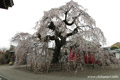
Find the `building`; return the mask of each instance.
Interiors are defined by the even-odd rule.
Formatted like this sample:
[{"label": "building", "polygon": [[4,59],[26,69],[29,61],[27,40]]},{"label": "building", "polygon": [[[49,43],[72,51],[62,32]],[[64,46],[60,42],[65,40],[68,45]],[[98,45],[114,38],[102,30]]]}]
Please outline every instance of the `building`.
[{"label": "building", "polygon": [[13,6],[14,5],[13,0],[0,0],[0,8],[4,9],[8,9],[8,8]]},{"label": "building", "polygon": [[120,60],[120,49],[113,49],[115,50],[110,50],[110,52],[113,52],[118,60],[119,58]]}]

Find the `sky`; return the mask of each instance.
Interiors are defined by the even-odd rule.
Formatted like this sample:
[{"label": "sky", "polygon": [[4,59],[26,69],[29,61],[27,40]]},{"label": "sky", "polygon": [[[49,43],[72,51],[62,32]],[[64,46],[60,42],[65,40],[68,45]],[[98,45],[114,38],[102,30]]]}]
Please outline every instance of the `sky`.
[{"label": "sky", "polygon": [[[34,29],[36,22],[42,18],[44,11],[47,11],[51,9],[51,8],[55,8],[65,4],[71,0],[12,0],[14,1],[14,5],[13,7],[8,9],[9,10],[1,9],[0,10],[0,48],[9,48],[9,47],[11,44],[11,39],[16,33],[21,32],[27,32],[32,34],[36,31]],[[95,19],[96,23],[96,27],[99,27],[103,32],[106,38],[106,42],[107,41],[105,46],[110,46],[115,43],[118,42],[120,42],[120,21],[119,23],[120,19],[120,0],[74,0],[72,1],[78,2],[79,5],[81,5],[85,8],[86,8],[88,13]]]}]

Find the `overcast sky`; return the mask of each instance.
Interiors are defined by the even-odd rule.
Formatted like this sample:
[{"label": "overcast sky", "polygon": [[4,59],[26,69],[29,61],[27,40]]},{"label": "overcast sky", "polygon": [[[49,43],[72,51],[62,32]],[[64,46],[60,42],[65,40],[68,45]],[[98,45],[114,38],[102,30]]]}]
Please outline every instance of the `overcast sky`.
[{"label": "overcast sky", "polygon": [[[65,4],[67,4],[65,3],[71,0],[12,0],[14,1],[14,5],[13,7],[8,9],[9,10],[1,9],[0,10],[0,48],[5,47],[7,47],[8,48],[11,43],[10,42],[11,37],[12,37],[18,32],[27,32],[31,33],[31,34],[35,32],[35,30],[33,28],[38,20],[42,18],[44,10],[45,11],[47,11],[51,9],[51,8],[55,8]],[[107,40],[107,44],[104,46],[109,46],[117,42],[120,42],[120,21],[119,23],[120,19],[120,0],[73,0],[76,2],[81,5],[85,8],[86,8],[88,13],[96,20],[96,25],[103,31],[105,36]]]}]

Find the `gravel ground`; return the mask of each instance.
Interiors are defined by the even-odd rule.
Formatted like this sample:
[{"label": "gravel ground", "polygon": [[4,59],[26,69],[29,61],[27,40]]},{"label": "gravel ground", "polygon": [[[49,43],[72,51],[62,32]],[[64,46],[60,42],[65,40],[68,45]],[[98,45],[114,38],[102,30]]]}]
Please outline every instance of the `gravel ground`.
[{"label": "gravel ground", "polygon": [[[26,70],[25,67],[26,66],[14,67],[16,66],[2,65],[0,67],[0,76],[1,76],[9,80],[98,80],[96,79],[101,80],[99,79],[104,80],[120,80],[120,67],[115,69],[107,68],[96,67],[95,69],[89,68],[88,70],[88,68],[83,71],[79,70],[77,74],[75,75],[73,71],[66,72],[66,71],[51,72],[49,73],[42,73],[36,74],[32,72]],[[4,80],[2,79],[0,79],[0,80]]]}]

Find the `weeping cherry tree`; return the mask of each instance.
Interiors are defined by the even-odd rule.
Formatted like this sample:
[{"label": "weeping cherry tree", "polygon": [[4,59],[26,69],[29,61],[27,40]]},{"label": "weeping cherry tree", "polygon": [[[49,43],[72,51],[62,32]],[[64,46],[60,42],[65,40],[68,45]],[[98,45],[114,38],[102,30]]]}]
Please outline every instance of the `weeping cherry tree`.
[{"label": "weeping cherry tree", "polygon": [[[67,44],[65,43],[68,41],[69,41],[72,36],[78,36],[80,37],[76,37],[77,40],[73,40],[73,43],[79,43],[80,45],[84,44],[80,41],[83,40],[85,40],[95,42],[93,43],[97,44],[101,43],[100,44],[105,42],[105,39],[103,34],[101,30],[97,27],[96,26],[95,21],[86,11],[83,7],[76,2],[75,2],[71,0],[70,2],[66,3],[66,5],[61,6],[58,8],[52,8],[51,10],[47,11],[44,12],[44,15],[41,20],[37,22],[36,28],[37,30],[37,34],[40,40],[49,41],[53,41],[55,42],[55,46],[53,55],[53,59],[52,62],[55,63],[59,61],[60,52],[62,47]],[[84,49],[84,46],[83,47]]]},{"label": "weeping cherry tree", "polygon": [[17,65],[21,65],[26,63],[26,57],[28,53],[29,53],[31,49],[29,48],[31,48],[31,44],[30,39],[32,35],[28,33],[20,32],[22,33],[18,33],[14,35],[16,36],[12,37],[11,41],[17,44],[17,46],[15,50],[15,57],[16,55],[15,60],[15,64]]}]

